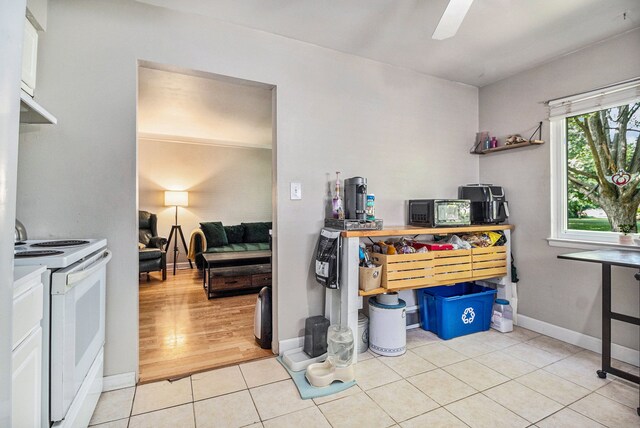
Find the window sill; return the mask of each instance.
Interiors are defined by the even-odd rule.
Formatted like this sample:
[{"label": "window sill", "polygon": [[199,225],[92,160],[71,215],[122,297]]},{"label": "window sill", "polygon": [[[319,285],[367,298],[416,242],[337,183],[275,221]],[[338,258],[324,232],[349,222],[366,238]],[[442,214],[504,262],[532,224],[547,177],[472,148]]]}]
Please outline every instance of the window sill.
[{"label": "window sill", "polygon": [[633,251],[640,251],[640,246],[634,244],[628,245],[611,242],[602,242],[585,240],[581,240],[561,238],[547,238],[548,246],[591,250],[606,249],[621,249]]}]

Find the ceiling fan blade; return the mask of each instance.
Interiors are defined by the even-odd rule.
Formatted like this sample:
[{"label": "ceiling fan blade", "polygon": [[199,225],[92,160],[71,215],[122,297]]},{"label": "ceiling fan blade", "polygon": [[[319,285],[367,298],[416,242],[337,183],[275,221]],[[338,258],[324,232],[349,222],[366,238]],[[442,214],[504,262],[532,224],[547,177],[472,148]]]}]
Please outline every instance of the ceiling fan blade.
[{"label": "ceiling fan blade", "polygon": [[455,35],[467,13],[473,1],[474,0],[450,0],[431,38],[438,40],[443,40],[451,37]]}]

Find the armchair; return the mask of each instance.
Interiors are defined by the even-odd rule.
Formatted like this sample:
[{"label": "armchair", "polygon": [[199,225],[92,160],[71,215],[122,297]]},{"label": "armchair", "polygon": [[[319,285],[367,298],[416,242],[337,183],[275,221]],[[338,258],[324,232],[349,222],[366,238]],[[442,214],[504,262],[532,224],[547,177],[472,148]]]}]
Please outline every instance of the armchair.
[{"label": "armchair", "polygon": [[167,242],[166,238],[157,236],[157,215],[144,211],[139,211],[139,243],[141,244],[139,250],[139,273],[147,272],[147,282],[149,279],[149,272],[154,271],[162,271],[162,281],[166,280],[166,253],[164,247]]}]

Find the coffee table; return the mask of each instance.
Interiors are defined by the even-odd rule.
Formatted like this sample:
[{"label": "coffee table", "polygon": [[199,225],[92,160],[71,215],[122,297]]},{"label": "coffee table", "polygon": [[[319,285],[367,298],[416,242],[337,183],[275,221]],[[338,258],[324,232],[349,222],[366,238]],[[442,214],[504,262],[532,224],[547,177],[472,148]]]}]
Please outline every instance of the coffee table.
[{"label": "coffee table", "polygon": [[257,251],[212,253],[206,253],[202,254],[204,262],[203,271],[203,286],[209,299],[214,298],[217,293],[226,291],[248,289],[271,285],[271,250],[266,250]]}]

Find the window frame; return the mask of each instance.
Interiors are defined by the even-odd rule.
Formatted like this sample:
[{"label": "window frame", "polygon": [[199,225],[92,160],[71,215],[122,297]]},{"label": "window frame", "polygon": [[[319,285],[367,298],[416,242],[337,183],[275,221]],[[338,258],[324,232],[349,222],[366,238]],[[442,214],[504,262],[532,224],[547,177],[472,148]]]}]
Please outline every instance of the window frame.
[{"label": "window frame", "polygon": [[551,235],[548,239],[549,244],[555,246],[569,246],[583,248],[590,248],[590,246],[606,246],[635,247],[635,245],[625,245],[618,242],[619,232],[587,231],[568,229],[567,176],[567,130],[566,119],[570,117],[640,101],[640,94],[638,90],[640,83],[640,78],[598,90],[548,102],[550,110],[549,119],[550,126],[551,164],[551,192]]}]

